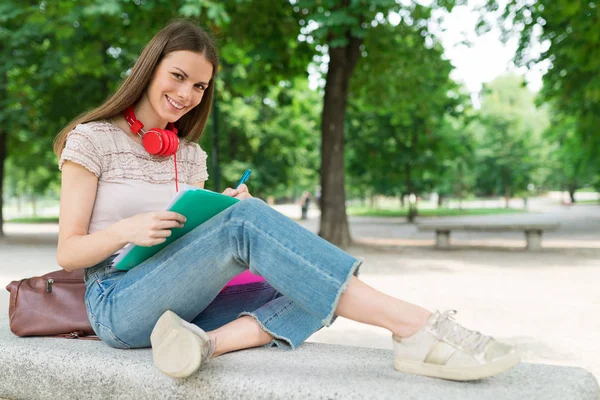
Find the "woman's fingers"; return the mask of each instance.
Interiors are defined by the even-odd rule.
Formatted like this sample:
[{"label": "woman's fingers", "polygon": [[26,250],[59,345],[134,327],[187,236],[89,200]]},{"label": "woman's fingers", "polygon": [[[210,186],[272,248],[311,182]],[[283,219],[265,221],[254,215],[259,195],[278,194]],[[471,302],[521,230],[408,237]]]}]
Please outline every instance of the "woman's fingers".
[{"label": "woman's fingers", "polygon": [[252,196],[249,192],[249,190],[246,184],[241,184],[235,191],[236,193],[231,195],[237,199],[241,200],[249,198],[253,197]]},{"label": "woman's fingers", "polygon": [[156,212],[154,216],[156,220],[165,221],[172,221],[170,220],[181,222],[179,223],[184,223],[186,220],[185,216],[176,212],[170,211],[159,211],[161,212]]},{"label": "woman's fingers", "polygon": [[238,191],[236,189],[230,188],[228,188],[223,191],[223,194],[227,196],[234,197],[238,194]]},{"label": "woman's fingers", "polygon": [[155,230],[150,233],[150,237],[153,238],[166,238],[172,235],[172,233],[170,229],[165,229],[163,230]]},{"label": "woman's fingers", "polygon": [[235,196],[235,198],[241,200],[249,198],[253,198],[252,197],[249,192],[242,192]]}]

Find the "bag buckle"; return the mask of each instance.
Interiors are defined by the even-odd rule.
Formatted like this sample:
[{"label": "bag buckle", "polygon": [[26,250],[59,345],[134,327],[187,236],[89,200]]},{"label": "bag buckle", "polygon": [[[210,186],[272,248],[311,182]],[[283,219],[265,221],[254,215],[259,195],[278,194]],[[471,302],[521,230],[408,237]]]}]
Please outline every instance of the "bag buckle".
[{"label": "bag buckle", "polygon": [[46,291],[47,293],[51,293],[52,291],[52,284],[55,282],[54,279],[51,278],[47,280],[46,287]]}]

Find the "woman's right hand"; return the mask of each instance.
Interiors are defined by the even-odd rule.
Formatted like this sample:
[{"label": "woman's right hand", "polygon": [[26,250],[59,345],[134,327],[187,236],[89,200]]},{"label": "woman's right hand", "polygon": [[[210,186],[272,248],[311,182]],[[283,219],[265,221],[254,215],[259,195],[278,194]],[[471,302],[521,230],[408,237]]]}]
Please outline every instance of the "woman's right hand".
[{"label": "woman's right hand", "polygon": [[171,228],[182,228],[186,219],[183,215],[170,211],[160,211],[154,212],[138,214],[132,217],[124,219],[119,222],[118,230],[123,236],[124,241],[141,246],[153,246],[165,242],[167,237],[171,236]]}]

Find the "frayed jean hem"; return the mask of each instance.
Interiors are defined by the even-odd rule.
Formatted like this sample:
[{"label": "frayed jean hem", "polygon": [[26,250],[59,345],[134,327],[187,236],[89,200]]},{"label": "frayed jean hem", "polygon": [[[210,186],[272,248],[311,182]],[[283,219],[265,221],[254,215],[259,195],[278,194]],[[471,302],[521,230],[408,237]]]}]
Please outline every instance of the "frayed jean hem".
[{"label": "frayed jean hem", "polygon": [[282,336],[277,335],[264,325],[260,319],[254,314],[250,312],[243,312],[239,314],[238,318],[245,316],[249,316],[255,319],[263,331],[264,331],[273,337],[272,341],[264,346],[266,348],[270,348],[275,346],[281,349],[289,351],[290,350],[294,350],[296,347],[290,339]]},{"label": "frayed jean hem", "polygon": [[349,271],[345,281],[340,287],[336,296],[332,304],[330,312],[322,321],[323,326],[328,327],[334,322],[337,316],[334,314],[337,307],[342,294],[346,291],[348,285],[353,276],[358,277],[360,267],[365,260],[362,258],[358,258],[353,264]]}]

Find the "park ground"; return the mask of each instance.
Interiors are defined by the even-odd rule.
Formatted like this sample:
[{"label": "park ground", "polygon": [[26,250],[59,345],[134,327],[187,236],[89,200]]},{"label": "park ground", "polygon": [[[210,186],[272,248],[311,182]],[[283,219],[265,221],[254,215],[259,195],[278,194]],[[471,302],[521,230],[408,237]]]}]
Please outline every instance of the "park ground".
[{"label": "park ground", "polygon": [[[452,233],[453,247],[446,251],[435,250],[433,233],[419,232],[414,225],[406,223],[404,218],[350,217],[350,225],[355,244],[347,250],[352,254],[366,258],[360,276],[368,284],[390,295],[434,309],[458,309],[457,320],[466,326],[494,336],[515,346],[525,362],[579,366],[590,370],[600,380],[600,342],[596,339],[600,328],[600,205],[561,206],[555,202],[533,201],[527,214],[463,217],[482,221],[503,220],[559,221],[562,227],[557,231],[545,234],[542,242],[544,249],[539,252],[524,252],[524,236],[518,233]],[[0,284],[4,286],[14,279],[41,274],[56,269],[55,254],[58,228],[56,224],[8,224],[4,225],[7,237],[0,241]],[[317,332],[309,341],[391,349],[391,335],[383,329],[360,324],[340,318],[330,327]],[[318,232],[318,210],[312,209],[307,221],[299,221],[306,229]],[[299,217],[299,206],[283,205],[274,208],[293,218]],[[7,313],[8,292],[0,290],[0,313]]]}]

